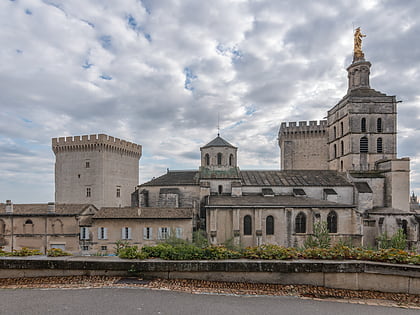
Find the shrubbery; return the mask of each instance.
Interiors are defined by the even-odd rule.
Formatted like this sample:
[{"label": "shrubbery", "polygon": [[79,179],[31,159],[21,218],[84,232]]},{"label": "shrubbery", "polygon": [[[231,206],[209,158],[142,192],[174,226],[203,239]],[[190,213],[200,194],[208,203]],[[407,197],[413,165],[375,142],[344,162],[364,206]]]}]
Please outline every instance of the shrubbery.
[{"label": "shrubbery", "polygon": [[52,257],[70,256],[73,255],[67,252],[66,252],[59,248],[52,248],[48,250],[47,251],[47,256]]}]

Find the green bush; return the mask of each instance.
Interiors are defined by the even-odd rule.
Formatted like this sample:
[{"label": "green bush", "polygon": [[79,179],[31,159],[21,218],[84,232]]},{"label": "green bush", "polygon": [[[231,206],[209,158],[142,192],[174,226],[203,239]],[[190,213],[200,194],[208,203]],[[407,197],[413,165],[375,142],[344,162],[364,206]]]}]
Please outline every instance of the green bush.
[{"label": "green bush", "polygon": [[42,254],[39,250],[35,249],[31,249],[24,247],[19,250],[15,250],[8,254],[8,255],[13,256],[27,256],[42,255]]},{"label": "green bush", "polygon": [[378,249],[393,249],[391,248],[403,250],[407,248],[407,239],[403,229],[399,228],[401,229],[396,230],[398,231],[391,237],[390,238],[386,232],[378,236],[377,239]]},{"label": "green bush", "polygon": [[278,260],[297,259],[299,256],[299,251],[294,248],[289,248],[281,246],[276,245],[272,245],[266,244],[268,245],[263,245],[256,247],[249,247],[245,249],[243,256],[250,259],[259,259]]},{"label": "green bush", "polygon": [[47,256],[52,257],[69,256],[73,255],[67,252],[66,252],[59,248],[52,248],[48,250],[47,251]]},{"label": "green bush", "polygon": [[305,248],[329,248],[331,245],[331,240],[327,226],[327,222],[323,221],[321,222],[316,222],[314,225],[314,232],[313,236],[311,235],[305,240],[304,245]]},{"label": "green bush", "polygon": [[149,257],[144,253],[138,250],[138,248],[135,244],[134,246],[126,246],[122,248],[120,248],[118,257],[125,259],[145,259]]}]

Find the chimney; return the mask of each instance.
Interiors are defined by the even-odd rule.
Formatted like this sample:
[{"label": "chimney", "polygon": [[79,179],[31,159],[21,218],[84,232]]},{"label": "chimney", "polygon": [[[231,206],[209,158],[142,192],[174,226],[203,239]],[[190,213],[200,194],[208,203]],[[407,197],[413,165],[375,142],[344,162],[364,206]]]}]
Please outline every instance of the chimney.
[{"label": "chimney", "polygon": [[11,200],[6,200],[6,214],[10,214],[13,213],[13,205]]},{"label": "chimney", "polygon": [[53,202],[48,202],[48,213],[55,213],[55,203]]}]

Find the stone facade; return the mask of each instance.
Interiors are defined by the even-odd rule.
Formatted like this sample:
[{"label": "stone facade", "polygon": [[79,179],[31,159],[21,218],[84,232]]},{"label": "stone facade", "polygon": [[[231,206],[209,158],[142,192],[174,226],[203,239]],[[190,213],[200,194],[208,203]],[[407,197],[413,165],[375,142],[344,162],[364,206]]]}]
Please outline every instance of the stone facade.
[{"label": "stone facade", "polygon": [[110,206],[122,207],[131,205],[131,194],[138,184],[139,178],[139,161],[143,148],[139,145],[102,134],[98,135],[52,138],[52,148],[56,156],[55,171],[55,199],[57,203],[88,203],[93,204],[97,207]]}]

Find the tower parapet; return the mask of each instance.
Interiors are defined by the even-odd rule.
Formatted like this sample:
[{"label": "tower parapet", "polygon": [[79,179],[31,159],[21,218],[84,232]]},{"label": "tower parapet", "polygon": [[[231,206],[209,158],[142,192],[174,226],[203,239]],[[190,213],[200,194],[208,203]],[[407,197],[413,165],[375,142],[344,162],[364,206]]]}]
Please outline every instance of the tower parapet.
[{"label": "tower parapet", "polygon": [[320,135],[324,135],[327,131],[327,120],[322,120],[318,121],[314,120],[315,121],[307,121],[291,122],[287,123],[282,121],[279,132],[279,141],[281,137],[292,138],[302,136],[308,137],[313,136],[319,137]]},{"label": "tower parapet", "polygon": [[142,146],[140,145],[117,138],[103,134],[95,134],[91,135],[73,136],[66,137],[52,138],[52,149],[54,152],[56,154],[63,151],[87,151],[99,149],[117,152],[126,155],[140,158],[142,154]]}]

